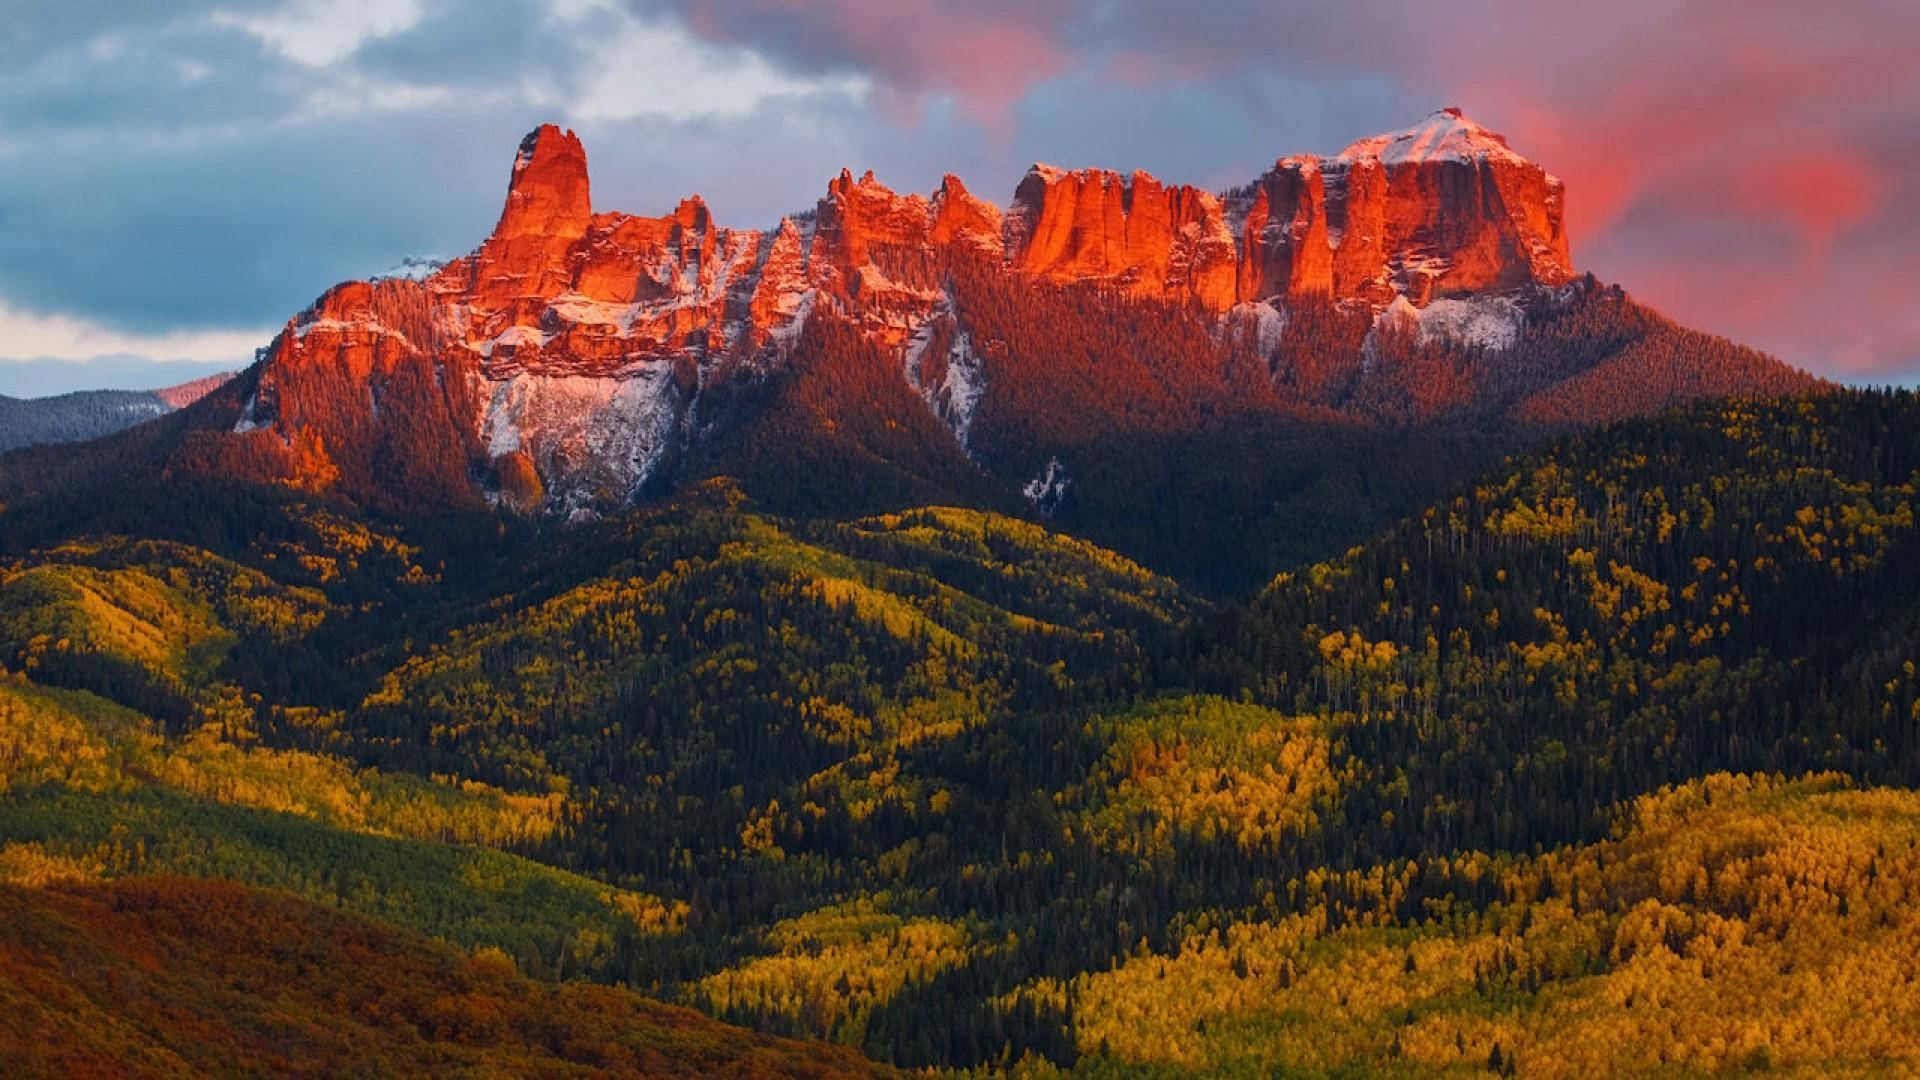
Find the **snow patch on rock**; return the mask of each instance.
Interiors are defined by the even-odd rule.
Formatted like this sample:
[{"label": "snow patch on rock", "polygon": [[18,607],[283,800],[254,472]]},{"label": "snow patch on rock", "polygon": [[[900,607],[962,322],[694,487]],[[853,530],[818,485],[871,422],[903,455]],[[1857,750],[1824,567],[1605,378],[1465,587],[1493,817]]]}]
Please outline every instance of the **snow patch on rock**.
[{"label": "snow patch on rock", "polygon": [[405,256],[398,262],[370,279],[374,281],[390,280],[425,281],[435,275],[447,265],[447,260],[435,258],[415,256]]},{"label": "snow patch on rock", "polygon": [[525,373],[480,387],[488,400],[480,424],[480,436],[491,458],[525,450],[548,485],[548,508],[568,517],[607,498],[630,499],[664,459],[683,408],[682,396],[666,372],[645,369],[633,377],[557,376]]},{"label": "snow patch on rock", "polygon": [[257,418],[258,393],[249,396],[244,404],[241,415],[232,429],[234,433],[243,434],[270,426],[270,421],[264,421]]},{"label": "snow patch on rock", "polygon": [[966,331],[957,330],[945,353],[943,370],[937,382],[929,380],[926,373],[926,356],[942,320],[936,317],[925,320],[908,341],[905,350],[903,367],[907,380],[926,402],[930,410],[947,426],[962,449],[967,447],[971,424],[985,390],[985,380],[981,362]]},{"label": "snow patch on rock", "polygon": [[[818,297],[817,290],[808,290],[795,296],[791,303],[791,312],[787,316],[787,321],[770,329],[771,340],[782,350],[791,349],[799,340]],[[789,303],[783,294],[781,301],[783,309]]]},{"label": "snow patch on rock", "polygon": [[1059,508],[1071,485],[1071,477],[1067,468],[1058,457],[1051,457],[1041,471],[1021,488],[1023,495],[1042,517],[1051,517]]},{"label": "snow patch on rock", "polygon": [[1449,108],[1436,111],[1412,127],[1359,140],[1347,147],[1336,159],[1336,163],[1347,164],[1366,159],[1376,159],[1386,166],[1437,161],[1472,163],[1484,160],[1495,160],[1514,165],[1527,165],[1527,160],[1510,148],[1504,138],[1462,115],[1458,109]]},{"label": "snow patch on rock", "polygon": [[1223,327],[1249,336],[1259,355],[1269,357],[1280,347],[1288,321],[1287,311],[1272,302],[1242,302],[1229,309],[1223,316]]},{"label": "snow patch on rock", "polygon": [[477,343],[474,347],[482,357],[491,357],[496,350],[504,346],[519,350],[525,349],[536,352],[545,345],[545,336],[535,326],[515,325],[507,328],[491,339]]},{"label": "snow patch on rock", "polygon": [[572,292],[555,298],[547,309],[559,320],[572,325],[600,325],[617,327],[622,334],[630,333],[639,305],[594,300]]},{"label": "snow patch on rock", "polygon": [[1484,295],[1464,298],[1437,299],[1418,309],[1403,296],[1399,296],[1376,316],[1375,327],[1396,326],[1414,332],[1421,344],[1444,343],[1496,351],[1512,348],[1525,326],[1525,313],[1517,301],[1509,296]]}]

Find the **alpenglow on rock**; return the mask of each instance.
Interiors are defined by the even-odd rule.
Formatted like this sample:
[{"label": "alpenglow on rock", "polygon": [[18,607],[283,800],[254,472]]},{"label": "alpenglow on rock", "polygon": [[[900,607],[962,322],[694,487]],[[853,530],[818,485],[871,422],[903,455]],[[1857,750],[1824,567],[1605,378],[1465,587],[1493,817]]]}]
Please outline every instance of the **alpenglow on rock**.
[{"label": "alpenglow on rock", "polygon": [[1561,183],[1455,110],[1443,110],[1407,130],[1360,141],[1333,158],[1285,157],[1251,185],[1220,195],[1146,175],[1033,166],[1004,210],[974,196],[952,175],[930,196],[897,194],[867,174],[840,173],[813,211],[764,230],[722,228],[697,195],[658,218],[592,210],[585,151],[573,133],[544,125],[520,143],[499,223],[479,248],[418,281],[396,278],[339,285],[290,322],[269,350],[218,460],[297,485],[499,501],[515,509],[570,515],[628,502],[702,434],[698,403],[715,382],[779,371],[811,317],[832,313],[899,358],[901,371],[961,445],[993,373],[977,354],[940,268],[957,259],[1035,283],[1088,284],[1132,298],[1214,313],[1260,303],[1269,314],[1305,297],[1382,309],[1571,280]]},{"label": "alpenglow on rock", "polygon": [[1239,294],[1244,298],[1321,293],[1385,304],[1401,294],[1418,307],[1437,297],[1537,283],[1557,285],[1574,277],[1564,225],[1564,187],[1558,179],[1511,150],[1504,139],[1448,108],[1409,129],[1358,141],[1331,160],[1302,155],[1282,159],[1237,201],[1241,217]]}]

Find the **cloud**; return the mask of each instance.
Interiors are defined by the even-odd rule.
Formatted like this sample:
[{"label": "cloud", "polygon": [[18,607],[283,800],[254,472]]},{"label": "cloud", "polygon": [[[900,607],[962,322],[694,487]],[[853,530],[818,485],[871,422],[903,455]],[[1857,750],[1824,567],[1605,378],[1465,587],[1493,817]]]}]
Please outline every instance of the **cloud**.
[{"label": "cloud", "polygon": [[559,104],[571,120],[594,121],[658,118],[675,122],[719,118],[736,119],[752,115],[772,99],[816,95],[861,99],[871,91],[872,81],[863,75],[847,73],[789,74],[749,49],[704,40],[673,20],[636,18],[609,6],[575,3],[563,18],[569,23],[594,22],[593,43],[581,65],[584,76]]},{"label": "cloud", "polygon": [[327,67],[354,53],[368,41],[401,33],[418,22],[423,13],[417,0],[300,0],[268,13],[219,10],[210,13],[213,25],[234,27],[251,34],[287,58],[309,67]]},{"label": "cloud", "polygon": [[443,86],[422,85],[381,79],[352,73],[315,87],[302,98],[298,110],[283,119],[286,124],[310,124],[316,121],[375,112],[413,112],[450,105],[459,100],[455,91]]},{"label": "cloud", "polygon": [[156,361],[145,357],[126,355],[67,362],[33,362],[0,360],[0,395],[17,398],[36,398],[94,389],[149,390],[174,386],[208,376],[236,371],[242,365],[225,361]]},{"label": "cloud", "polygon": [[1870,218],[1885,191],[1876,169],[1858,152],[1841,148],[1826,150],[1811,147],[1773,163],[1770,168],[1745,171],[1736,177],[1732,193],[1734,207],[1749,216],[1791,221],[1810,254],[1825,257],[1836,237]]},{"label": "cloud", "polygon": [[1034,84],[1065,71],[1073,59],[1060,33],[1076,5],[1063,0],[821,0],[635,0],[634,9],[649,13],[672,12],[705,37],[752,48],[793,69],[811,73],[850,73],[871,78],[884,93],[883,104],[894,117],[915,118],[925,96],[950,95],[976,120],[1006,135],[1013,107]]},{"label": "cloud", "polygon": [[95,321],[66,314],[46,315],[25,311],[0,301],[0,361],[73,363],[128,355],[150,360],[243,366],[251,361],[255,350],[268,344],[276,330],[176,330],[152,334],[137,334],[114,330]]}]

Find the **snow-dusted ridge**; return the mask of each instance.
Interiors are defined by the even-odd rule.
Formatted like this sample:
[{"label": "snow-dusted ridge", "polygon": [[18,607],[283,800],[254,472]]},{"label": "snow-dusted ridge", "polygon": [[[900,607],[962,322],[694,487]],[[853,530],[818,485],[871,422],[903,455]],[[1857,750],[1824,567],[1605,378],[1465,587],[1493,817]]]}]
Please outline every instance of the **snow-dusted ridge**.
[{"label": "snow-dusted ridge", "polygon": [[441,271],[448,264],[446,259],[418,256],[406,256],[385,270],[369,279],[373,281],[394,280],[425,281]]},{"label": "snow-dusted ridge", "polygon": [[1358,140],[1346,147],[1333,161],[1346,167],[1363,160],[1376,160],[1389,167],[1437,161],[1463,163],[1496,160],[1521,167],[1531,163],[1510,148],[1504,137],[1467,118],[1456,107],[1438,110],[1411,127]]}]

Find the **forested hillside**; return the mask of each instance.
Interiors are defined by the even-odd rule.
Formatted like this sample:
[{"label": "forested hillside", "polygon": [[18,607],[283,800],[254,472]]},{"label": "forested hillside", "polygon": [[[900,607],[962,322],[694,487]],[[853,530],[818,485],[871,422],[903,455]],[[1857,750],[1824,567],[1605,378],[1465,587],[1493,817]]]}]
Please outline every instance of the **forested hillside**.
[{"label": "forested hillside", "polygon": [[874,250],[893,281],[950,294],[952,310],[930,330],[921,354],[977,364],[964,429],[942,430],[957,421],[951,402],[930,409],[900,376],[900,359],[863,337],[857,325],[822,312],[811,319],[786,368],[763,385],[746,379],[709,393],[704,414],[718,430],[679,469],[683,479],[726,474],[766,507],[797,516],[869,513],[943,500],[1013,512],[1033,510],[1021,488],[1052,473],[1060,488],[1039,507],[1051,526],[1095,540],[1214,596],[1254,589],[1278,567],[1335,556],[1548,435],[1728,394],[1763,396],[1816,392],[1823,383],[1762,353],[1678,325],[1591,277],[1510,299],[1457,301],[1470,315],[1498,321],[1512,340],[1480,344],[1453,330],[1307,298],[1274,308],[1250,304],[1223,317],[1105,290],[1019,281],[959,254],[931,264],[923,253]]},{"label": "forested hillside", "polygon": [[102,390],[77,392],[39,399],[22,399],[0,396],[0,453],[23,446],[81,441],[103,436],[171,411],[166,403],[150,392]]},{"label": "forested hillside", "polygon": [[98,438],[188,406],[233,378],[226,372],[154,391],[90,390],[29,399],[0,396],[0,453],[26,446],[76,442]]},{"label": "forested hillside", "polygon": [[1705,771],[1838,769],[1865,780],[1912,780],[1920,766],[1911,664],[1920,641],[1914,500],[1920,447],[1913,394],[1898,393],[1726,404],[1605,429],[1518,460],[1340,559],[1282,575],[1257,601],[1206,628],[1190,643],[1187,661],[1213,684],[1280,707],[1350,714],[1357,755],[1378,765],[1384,799],[1355,817],[1380,820],[1395,852],[1470,843],[1523,848],[1601,827],[1595,812],[1615,800]]},{"label": "forested hillside", "polygon": [[0,884],[0,902],[9,914],[0,927],[0,1057],[12,1075],[201,1076],[211,1074],[335,1075],[353,1073],[585,1076],[850,1076],[882,1073],[848,1050],[766,1038],[606,987],[537,981],[516,973],[512,960],[495,950],[467,956],[430,940],[274,893],[216,881],[161,877],[111,883],[58,882],[35,887]]},{"label": "forested hillside", "polygon": [[[611,983],[769,1034],[826,1039],[892,1065],[1023,1071],[1578,1075],[1775,1068],[1817,1075],[1920,1060],[1914,1004],[1920,885],[1919,397],[1906,392],[1709,402],[1564,438],[1505,460],[1338,556],[1284,562],[1254,596],[1224,600],[1039,522],[974,508],[849,505],[836,515],[795,513],[771,496],[777,475],[708,478],[653,506],[567,530],[480,512],[410,520],[308,492],[169,479],[110,501],[17,492],[0,514],[0,873],[20,892],[1,979],[105,999],[188,982],[99,989],[104,959],[62,968],[48,960],[140,934],[212,934],[180,911],[192,896],[273,924],[327,908],[321,953],[366,935],[409,957],[390,993],[433,1001],[448,980],[495,980],[497,1048],[566,1057],[518,1000],[647,1011],[576,982]],[[315,1047],[399,1047],[350,1030],[332,976],[292,961],[273,977],[312,1019]],[[138,947],[178,979],[226,980],[257,957]],[[182,1019],[176,1036],[141,1035],[190,1062],[203,1025]],[[849,456],[887,446],[885,425],[833,445]],[[99,1043],[112,1060],[140,1062],[133,1043]]]},{"label": "forested hillside", "polygon": [[[683,364],[658,379],[700,389],[699,403],[633,492],[608,482],[576,497],[574,507],[603,513],[671,502],[719,476],[732,480],[765,511],[825,521],[939,504],[1042,517],[1053,528],[1095,541],[1215,599],[1245,594],[1283,565],[1315,562],[1341,553],[1549,435],[1703,398],[1818,393],[1826,384],[1765,354],[1678,325],[1588,275],[1555,288],[1451,300],[1467,329],[1405,307],[1383,313],[1309,297],[1216,313],[1091,285],[1027,281],[960,251],[927,252],[876,244],[869,253],[893,283],[942,300],[942,313],[926,321],[911,372],[897,344],[853,316],[824,308],[811,315],[776,362],[761,367],[737,358],[702,374]],[[129,478],[156,472],[213,485],[271,484],[353,501],[385,515],[469,514],[492,500],[513,515],[540,515],[554,494],[526,452],[490,456],[474,443],[469,361],[409,362],[362,375],[336,356],[283,387],[287,374],[258,364],[180,414],[84,445],[28,448],[0,458],[0,500],[38,496],[86,503],[127,497]],[[365,285],[358,314],[377,340],[439,341],[425,303],[408,282]],[[248,405],[277,392],[315,422],[263,435]],[[638,420],[559,455],[591,472]],[[557,424],[572,406],[527,407]],[[1496,325],[1493,338],[1475,339],[1473,319]]]}]

